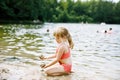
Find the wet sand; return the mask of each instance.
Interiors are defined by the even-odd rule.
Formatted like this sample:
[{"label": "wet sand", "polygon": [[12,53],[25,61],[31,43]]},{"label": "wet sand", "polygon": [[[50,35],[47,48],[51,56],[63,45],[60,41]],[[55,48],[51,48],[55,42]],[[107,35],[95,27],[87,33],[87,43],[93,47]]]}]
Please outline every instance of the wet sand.
[{"label": "wet sand", "polygon": [[31,65],[18,62],[19,63],[1,63],[0,66],[0,80],[114,80],[112,79],[106,78],[101,76],[94,73],[84,72],[78,68],[78,67],[74,65],[74,67],[72,71],[74,72],[69,75],[57,76],[47,76],[42,70],[39,66],[40,65]]},{"label": "wet sand", "polygon": [[[0,66],[0,80],[96,80],[94,75],[87,75],[90,77],[88,77],[87,78],[86,73],[79,73],[81,72],[77,70],[73,70],[74,72],[69,75],[57,76],[52,77],[54,76],[47,76],[42,70],[39,66],[40,65],[33,65],[35,66],[29,65],[22,63],[18,62],[20,63],[1,63]],[[94,76],[94,79],[93,77]]]},{"label": "wet sand", "polygon": [[35,66],[34,64],[34,66],[28,65],[21,63],[14,64],[12,63],[13,64],[7,63],[3,63],[5,64],[0,64],[0,80],[71,80],[70,77],[71,79],[71,75],[59,76],[54,77],[48,76],[43,72],[39,66],[40,65]]}]

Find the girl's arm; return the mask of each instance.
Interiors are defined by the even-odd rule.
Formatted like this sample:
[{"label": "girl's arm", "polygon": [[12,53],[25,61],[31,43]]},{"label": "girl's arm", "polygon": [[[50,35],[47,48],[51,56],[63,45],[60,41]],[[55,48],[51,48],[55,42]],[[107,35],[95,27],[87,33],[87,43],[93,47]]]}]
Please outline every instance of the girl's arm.
[{"label": "girl's arm", "polygon": [[61,57],[65,50],[64,46],[61,46],[58,51],[56,55],[56,58],[50,63],[44,66],[44,68],[45,68],[49,67],[53,65],[59,61],[60,61]]},{"label": "girl's arm", "polygon": [[56,55],[51,55],[53,56],[46,57],[46,59],[51,59],[56,57]]},{"label": "girl's arm", "polygon": [[42,54],[39,58],[42,60],[54,58],[57,56],[55,55],[50,56],[48,57],[44,57]]}]

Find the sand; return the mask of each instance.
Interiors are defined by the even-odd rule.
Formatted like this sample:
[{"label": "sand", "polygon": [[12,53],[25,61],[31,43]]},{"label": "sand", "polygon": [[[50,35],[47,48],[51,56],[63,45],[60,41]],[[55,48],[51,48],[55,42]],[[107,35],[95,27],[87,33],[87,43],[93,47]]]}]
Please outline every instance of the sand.
[{"label": "sand", "polygon": [[17,64],[13,63],[15,64],[11,63],[13,64],[7,63],[3,63],[5,64],[0,64],[0,80],[71,80],[70,77],[71,79],[71,75],[57,76],[55,77],[47,76],[42,70],[39,66],[39,65],[36,66],[35,64],[34,66],[28,65],[21,63],[18,64],[17,62]]},{"label": "sand", "polygon": [[20,62],[16,63],[9,63],[5,62],[7,63],[1,63],[0,66],[0,80],[114,80],[112,79],[111,79],[104,77],[100,75],[97,75],[97,74],[93,72],[94,73],[90,73],[86,71],[86,72],[77,67],[77,65],[74,65],[74,67],[72,71],[74,72],[69,75],[57,76],[52,77],[54,76],[47,76],[42,69],[38,66],[40,65],[35,65],[25,64]]},{"label": "sand", "polygon": [[[0,66],[0,80],[79,80],[80,78],[81,77],[76,74],[74,73],[76,72],[69,74],[71,75],[56,76],[52,77],[54,76],[48,76],[43,72],[45,71],[41,71],[43,70],[38,66],[40,65],[29,65],[22,63],[1,63]],[[74,78],[76,79],[73,79]]]}]

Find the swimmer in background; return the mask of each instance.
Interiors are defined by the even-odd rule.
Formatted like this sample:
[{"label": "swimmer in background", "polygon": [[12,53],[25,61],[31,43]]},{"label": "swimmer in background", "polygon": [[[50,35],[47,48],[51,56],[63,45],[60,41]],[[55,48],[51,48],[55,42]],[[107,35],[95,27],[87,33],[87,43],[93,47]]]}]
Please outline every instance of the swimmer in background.
[{"label": "swimmer in background", "polygon": [[112,28],[108,28],[110,29],[106,32],[109,34],[113,33],[112,32]]},{"label": "swimmer in background", "polygon": [[49,32],[49,29],[45,30],[48,32]]},{"label": "swimmer in background", "polygon": [[104,33],[107,33],[107,30],[105,30]]},{"label": "swimmer in background", "polygon": [[99,33],[98,29],[96,32]]},{"label": "swimmer in background", "polygon": [[98,30],[95,32],[100,33],[106,33],[111,34],[112,32],[112,28],[109,28],[109,30],[98,31]]}]

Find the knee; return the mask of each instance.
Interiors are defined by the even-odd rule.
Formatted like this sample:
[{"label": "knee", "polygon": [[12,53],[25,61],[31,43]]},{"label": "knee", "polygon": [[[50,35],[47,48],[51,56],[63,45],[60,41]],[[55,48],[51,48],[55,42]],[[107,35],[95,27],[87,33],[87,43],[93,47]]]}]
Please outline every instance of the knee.
[{"label": "knee", "polygon": [[49,69],[45,69],[44,72],[49,75],[50,73],[51,75],[51,71]]}]

